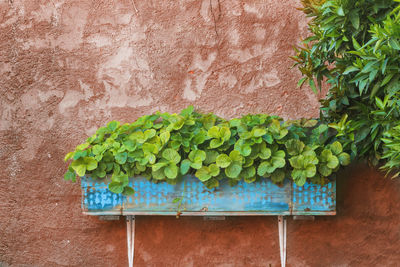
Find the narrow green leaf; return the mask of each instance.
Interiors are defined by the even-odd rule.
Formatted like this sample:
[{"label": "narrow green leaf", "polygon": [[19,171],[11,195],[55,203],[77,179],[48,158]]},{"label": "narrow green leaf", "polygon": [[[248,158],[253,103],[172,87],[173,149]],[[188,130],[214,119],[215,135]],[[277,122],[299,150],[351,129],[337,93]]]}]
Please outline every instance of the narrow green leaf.
[{"label": "narrow green leaf", "polygon": [[379,109],[384,110],[385,108],[385,106],[380,98],[376,97],[375,98],[375,102],[377,106]]},{"label": "narrow green leaf", "polygon": [[307,79],[307,77],[303,77],[305,78],[300,79],[297,85],[297,87],[302,87],[302,86]]},{"label": "narrow green leaf", "polygon": [[317,90],[315,83],[313,79],[309,79],[309,84],[313,92],[316,94],[318,93]]},{"label": "narrow green leaf", "polygon": [[400,44],[398,40],[394,38],[390,38],[389,41],[389,45],[396,50],[400,50]]},{"label": "narrow green leaf", "polygon": [[357,71],[360,69],[354,66],[350,66],[348,67],[347,67],[343,73],[343,75],[346,75],[352,72]]},{"label": "narrow green leaf", "polygon": [[111,182],[108,186],[109,190],[114,193],[119,194],[123,192],[124,188],[124,187],[121,183],[117,182]]},{"label": "narrow green leaf", "polygon": [[342,6],[340,6],[337,10],[337,14],[340,16],[345,16],[345,14]]}]

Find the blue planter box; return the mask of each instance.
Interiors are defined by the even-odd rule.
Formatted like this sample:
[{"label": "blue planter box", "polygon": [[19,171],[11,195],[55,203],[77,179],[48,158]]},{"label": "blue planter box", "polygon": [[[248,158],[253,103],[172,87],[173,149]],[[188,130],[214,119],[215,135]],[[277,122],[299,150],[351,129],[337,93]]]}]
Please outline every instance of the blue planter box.
[{"label": "blue planter box", "polygon": [[[106,184],[87,177],[82,178],[81,184],[82,190],[82,207],[85,214],[92,215],[175,215],[180,212],[184,215],[228,216],[237,215],[336,215],[336,182],[332,182],[323,186],[308,183],[300,188],[286,178],[284,186],[277,186],[268,179],[249,184],[242,182],[232,188],[224,180],[218,188],[208,189],[198,180],[194,177],[188,176],[182,182],[175,185],[171,185],[164,182],[156,184],[139,177],[130,179],[130,184],[135,190],[134,195],[128,197],[110,192]],[[175,198],[180,198],[181,201],[174,203]]]}]

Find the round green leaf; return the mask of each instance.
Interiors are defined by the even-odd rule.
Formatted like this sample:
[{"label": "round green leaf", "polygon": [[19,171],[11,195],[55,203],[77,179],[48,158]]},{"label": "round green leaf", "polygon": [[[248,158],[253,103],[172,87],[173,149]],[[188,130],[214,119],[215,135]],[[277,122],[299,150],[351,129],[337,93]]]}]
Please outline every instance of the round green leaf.
[{"label": "round green leaf", "polygon": [[239,151],[234,150],[230,152],[229,156],[232,161],[239,162],[241,163],[243,159],[243,157],[241,156]]},{"label": "round green leaf", "polygon": [[152,169],[153,171],[157,171],[163,167],[164,167],[168,164],[165,162],[160,162],[158,163],[157,163],[153,165],[152,164]]},{"label": "round green leaf", "polygon": [[304,164],[304,156],[300,155],[298,156],[296,156],[289,159],[289,161],[292,167],[296,169],[302,169]]},{"label": "round green leaf", "polygon": [[267,148],[265,143],[264,142],[261,146],[261,149],[259,155],[260,158],[265,160],[271,157],[272,152],[270,148]]},{"label": "round green leaf", "polygon": [[176,151],[173,149],[167,148],[169,149],[165,149],[162,154],[162,157],[171,162],[175,163],[175,164],[179,163],[179,162],[181,158],[177,151]]},{"label": "round green leaf", "polygon": [[223,143],[224,142],[223,139],[214,139],[212,140],[211,140],[210,144],[210,148],[216,148],[220,147]]},{"label": "round green leaf", "polygon": [[241,164],[234,162],[228,166],[225,170],[225,174],[230,178],[238,178],[239,175],[242,169],[242,168]]},{"label": "round green leaf", "polygon": [[106,176],[106,171],[102,170],[98,170],[96,173],[98,177],[103,178]]},{"label": "round green leaf", "polygon": [[266,134],[266,130],[264,129],[259,128],[255,128],[254,127],[253,132],[254,137],[260,137]]},{"label": "round green leaf", "polygon": [[103,146],[99,145],[94,145],[92,149],[92,151],[94,155],[98,155],[102,153],[104,151]]},{"label": "round green leaf", "polygon": [[113,174],[111,178],[111,179],[113,182],[117,182],[123,185],[124,185],[124,186],[129,184],[129,179],[128,175],[123,173],[123,172],[119,173],[113,173]]},{"label": "round green leaf", "polygon": [[165,166],[164,172],[167,178],[168,177],[170,179],[175,179],[177,177],[178,173],[178,167],[176,165],[172,164],[171,164],[166,167]]},{"label": "round green leaf", "polygon": [[174,130],[178,130],[182,128],[185,122],[186,121],[182,118],[179,118],[179,120],[173,124],[173,128]]},{"label": "round green leaf", "polygon": [[77,174],[78,176],[83,177],[85,175],[86,171],[86,166],[82,158],[81,158],[77,160],[76,160],[71,163],[71,166]]},{"label": "round green leaf", "polygon": [[205,166],[203,166],[203,167],[196,171],[195,175],[200,181],[204,182],[208,180],[212,177],[209,171],[209,168]]},{"label": "round green leaf", "polygon": [[213,126],[208,130],[207,135],[212,138],[218,138],[220,137],[219,128],[220,127],[214,126]]},{"label": "round green leaf", "polygon": [[306,177],[313,177],[316,173],[316,166],[311,164],[307,165],[307,166],[305,170],[305,173]]},{"label": "round green leaf", "polygon": [[341,143],[337,141],[336,141],[330,145],[330,148],[333,153],[333,154],[338,155],[342,152],[343,149]]},{"label": "round green leaf", "polygon": [[116,121],[112,121],[107,124],[107,128],[111,131],[114,131],[119,127],[120,123],[121,122]]},{"label": "round green leaf", "polygon": [[282,170],[277,170],[273,172],[271,176],[271,180],[275,183],[279,183],[283,182],[283,181],[285,177],[285,172]]},{"label": "round green leaf", "polygon": [[324,164],[322,166],[321,164],[318,168],[319,173],[324,176],[326,177],[330,175],[331,175],[332,171],[333,170]]},{"label": "round green leaf", "polygon": [[245,177],[244,180],[246,183],[252,183],[256,181],[256,176],[251,176],[253,177]]},{"label": "round green leaf", "polygon": [[181,144],[181,142],[176,140],[169,142],[168,145],[170,147],[174,150],[178,150],[180,148]]},{"label": "round green leaf", "polygon": [[252,167],[245,168],[242,170],[240,176],[242,176],[244,178],[250,178],[254,177],[255,179],[256,171],[256,170],[254,166],[250,166]]},{"label": "round green leaf", "polygon": [[90,171],[96,169],[98,164],[97,162],[94,158],[90,157],[86,157],[83,159],[86,166],[86,169]]},{"label": "round green leaf", "polygon": [[77,160],[81,158],[86,157],[88,153],[86,149],[85,151],[75,151],[73,154],[73,160]]},{"label": "round green leaf", "polygon": [[220,169],[216,164],[213,164],[209,165],[209,171],[210,175],[214,177],[218,175],[219,175],[220,171]]},{"label": "round green leaf", "polygon": [[286,164],[286,162],[284,158],[278,157],[272,157],[271,160],[271,162],[275,169],[276,168],[281,168],[285,166]]},{"label": "round green leaf", "polygon": [[227,127],[222,127],[220,130],[220,137],[224,140],[226,141],[229,140],[230,136],[231,136],[231,132],[229,128]]},{"label": "round green leaf", "polygon": [[166,177],[164,172],[164,168],[160,168],[162,169],[159,169],[155,171],[153,169],[152,173],[152,177],[156,180],[164,180]]},{"label": "round green leaf", "polygon": [[284,128],[285,129],[281,129],[279,132],[279,135],[275,138],[279,140],[283,138],[288,134],[288,130]]},{"label": "round green leaf", "polygon": [[201,162],[205,160],[206,158],[206,153],[204,151],[200,150],[192,150],[189,154],[189,159],[193,162],[197,161]]},{"label": "round green leaf", "polygon": [[180,171],[182,175],[184,175],[189,171],[191,163],[188,159],[186,159],[182,161],[180,165]]},{"label": "round green leaf", "polygon": [[153,138],[156,134],[156,130],[152,129],[148,129],[150,130],[146,130],[144,133],[144,136],[146,140]]},{"label": "round green leaf", "polygon": [[263,162],[258,166],[257,173],[259,176],[263,176],[267,173],[268,169],[272,166],[271,165],[270,163],[265,161],[266,162]]},{"label": "round green leaf", "polygon": [[349,165],[351,160],[350,157],[351,156],[347,153],[343,152],[344,153],[339,154],[339,156],[338,156],[340,164],[344,166]]},{"label": "round green leaf", "polygon": [[232,161],[230,157],[228,155],[224,154],[220,154],[216,159],[216,163],[218,167],[224,168],[228,167],[231,163]]},{"label": "round green leaf", "polygon": [[142,147],[143,152],[146,154],[151,154],[149,153],[156,154],[158,153],[158,148],[155,144],[149,143],[144,143]]},{"label": "round green leaf", "polygon": [[242,145],[241,151],[240,151],[243,156],[248,156],[250,155],[252,150],[250,145],[244,145],[243,147]]},{"label": "round green leaf", "polygon": [[180,114],[183,116],[188,116],[192,114],[194,110],[194,107],[191,105],[189,106],[185,109],[182,110]]},{"label": "round green leaf", "polygon": [[64,179],[68,181],[69,180],[73,181],[74,183],[76,180],[76,176],[75,172],[68,170],[64,175]]},{"label": "round green leaf", "polygon": [[216,162],[216,159],[218,155],[219,155],[217,151],[212,150],[208,150],[207,152],[206,150],[206,159],[204,160],[204,164],[210,164]]},{"label": "round green leaf", "polygon": [[299,140],[295,139],[291,139],[286,142],[285,145],[287,149],[288,154],[293,156],[295,155],[299,155],[303,150],[305,146],[305,144]]},{"label": "round green leaf", "polygon": [[201,131],[201,132],[195,135],[192,141],[196,144],[198,145],[204,143],[207,137],[207,133],[205,131]]},{"label": "round green leaf", "polygon": [[160,138],[161,142],[163,145],[167,143],[170,138],[170,133],[169,131],[165,131],[160,134]]},{"label": "round green leaf", "polygon": [[217,179],[213,178],[210,179],[204,183],[208,189],[212,189],[218,187],[219,185],[219,181]]},{"label": "round green leaf", "polygon": [[297,186],[303,186],[306,182],[307,179],[306,172],[302,170],[293,170],[292,173],[292,177]]},{"label": "round green leaf", "polygon": [[230,128],[231,127],[237,127],[241,124],[241,120],[236,118],[232,119],[229,121]]},{"label": "round green leaf", "polygon": [[328,167],[332,169],[336,168],[339,164],[339,161],[337,157],[332,155],[333,156],[329,157],[327,164]]},{"label": "round green leaf", "polygon": [[125,164],[126,160],[127,160],[128,154],[127,152],[122,152],[124,153],[118,153],[115,157],[115,161],[119,164]]},{"label": "round green leaf", "polygon": [[150,164],[154,164],[156,160],[156,156],[155,155],[150,153],[150,154],[145,155],[147,159]]},{"label": "round green leaf", "polygon": [[135,191],[134,190],[133,188],[129,186],[125,186],[122,193],[123,195],[128,196],[133,195]]},{"label": "round green leaf", "polygon": [[200,161],[198,162],[192,162],[190,166],[194,169],[200,169],[202,166],[202,162]]}]

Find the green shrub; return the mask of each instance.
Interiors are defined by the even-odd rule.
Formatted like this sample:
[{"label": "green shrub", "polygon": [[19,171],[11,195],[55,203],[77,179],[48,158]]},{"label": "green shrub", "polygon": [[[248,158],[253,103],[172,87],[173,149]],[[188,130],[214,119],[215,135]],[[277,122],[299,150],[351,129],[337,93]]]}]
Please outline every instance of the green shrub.
[{"label": "green shrub", "polygon": [[[398,1],[386,0],[335,0],[319,1],[305,0],[303,11],[313,19],[309,23],[309,29],[312,35],[303,41],[304,47],[296,48],[297,54],[293,58],[300,70],[306,76],[299,81],[299,85],[308,82],[313,90],[321,89],[322,82],[326,81],[330,87],[327,97],[321,101],[321,120],[337,130],[339,139],[344,144],[344,149],[352,152],[352,156],[369,159],[372,163],[387,162],[388,156],[394,148],[385,144],[391,137],[390,130],[400,124],[400,11]],[[384,168],[390,171],[400,166],[390,163]]]}]

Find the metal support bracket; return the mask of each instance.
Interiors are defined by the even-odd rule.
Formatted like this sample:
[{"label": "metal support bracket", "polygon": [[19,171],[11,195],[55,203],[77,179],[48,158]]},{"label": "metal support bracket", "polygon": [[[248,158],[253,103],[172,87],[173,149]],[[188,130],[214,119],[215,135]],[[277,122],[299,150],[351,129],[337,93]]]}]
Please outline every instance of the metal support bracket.
[{"label": "metal support bracket", "polygon": [[279,238],[280,252],[281,266],[284,267],[286,266],[286,236],[287,224],[287,220],[285,216],[278,216],[278,222]]},{"label": "metal support bracket", "polygon": [[225,216],[204,216],[203,219],[205,221],[221,221],[226,219]]},{"label": "metal support bracket", "polygon": [[127,231],[127,239],[128,257],[128,261],[129,267],[133,267],[134,255],[134,249],[135,229],[135,216],[133,215],[128,215],[127,217],[126,215]]}]

